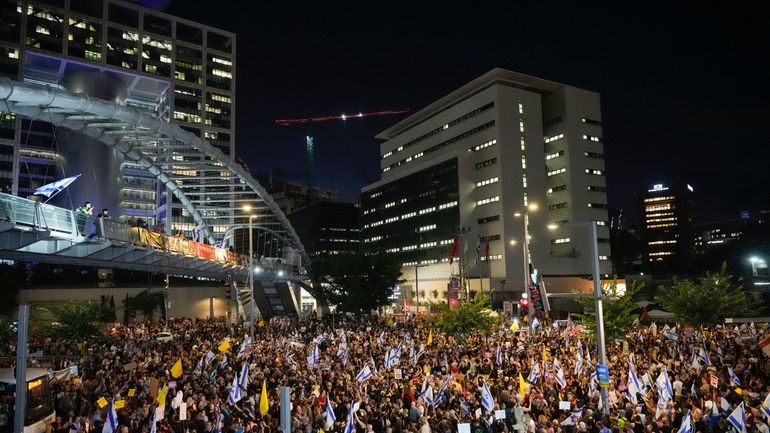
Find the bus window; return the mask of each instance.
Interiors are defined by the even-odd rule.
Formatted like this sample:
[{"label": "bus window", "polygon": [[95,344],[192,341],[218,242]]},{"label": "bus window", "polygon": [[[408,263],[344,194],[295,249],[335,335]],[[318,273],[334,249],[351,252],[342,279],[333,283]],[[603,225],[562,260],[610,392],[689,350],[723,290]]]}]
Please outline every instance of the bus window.
[{"label": "bus window", "polygon": [[30,425],[50,415],[53,411],[50,386],[48,376],[43,376],[28,382],[26,413],[25,416],[25,425]]}]

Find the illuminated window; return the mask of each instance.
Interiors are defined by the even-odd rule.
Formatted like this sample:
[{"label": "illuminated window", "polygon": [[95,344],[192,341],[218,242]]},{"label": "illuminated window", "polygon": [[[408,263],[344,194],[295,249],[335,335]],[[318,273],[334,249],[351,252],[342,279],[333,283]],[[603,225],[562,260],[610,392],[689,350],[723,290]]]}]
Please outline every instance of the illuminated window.
[{"label": "illuminated window", "polygon": [[564,155],[564,151],[562,150],[563,151],[553,152],[555,153],[546,154],[545,159],[548,160],[559,157]]},{"label": "illuminated window", "polygon": [[526,173],[523,173],[522,178],[522,184],[523,188],[527,188],[527,177]]},{"label": "illuminated window", "polygon": [[477,222],[479,225],[496,221],[499,221],[500,217],[499,215],[494,215],[492,216],[486,217],[478,219]]},{"label": "illuminated window", "polygon": [[487,160],[486,160],[475,164],[475,169],[480,169],[497,163],[497,158],[492,158]]},{"label": "illuminated window", "polygon": [[546,137],[545,139],[545,143],[549,143],[560,139],[564,138],[564,134],[563,133],[559,133],[561,134],[554,135],[550,137]]},{"label": "illuminated window", "polygon": [[518,105],[519,114],[523,114],[524,112],[524,107],[522,102],[520,101],[519,100]]},{"label": "illuminated window", "polygon": [[477,201],[477,206],[485,205],[491,203],[499,201],[499,196],[493,196],[495,197],[490,197]]},{"label": "illuminated window", "polygon": [[419,232],[423,232],[435,229],[438,226],[435,224],[431,224],[429,225],[423,226],[418,228],[417,231]]},{"label": "illuminated window", "polygon": [[604,159],[604,155],[599,153],[591,152],[584,152],[584,156],[591,158]]},{"label": "illuminated window", "polygon": [[553,192],[563,191],[567,189],[567,185],[561,185],[557,186],[550,188],[547,190],[548,194],[555,193]]},{"label": "illuminated window", "polygon": [[422,215],[433,212],[437,209],[436,208],[435,206],[433,207],[429,207],[418,211],[418,215]]},{"label": "illuminated window", "polygon": [[390,203],[386,203],[384,206],[385,209],[389,208],[393,206],[395,206],[396,203],[394,202],[388,202]]},{"label": "illuminated window", "polygon": [[552,244],[557,244],[568,243],[571,241],[569,237],[565,238],[561,238],[553,239],[551,241]]},{"label": "illuminated window", "polygon": [[566,168],[561,168],[553,170],[547,172],[547,176],[553,176],[564,173],[567,171]]},{"label": "illuminated window", "polygon": [[493,177],[488,179],[476,182],[476,188],[496,183],[499,181],[499,177]]},{"label": "illuminated window", "polygon": [[484,149],[493,145],[496,144],[496,138],[492,140],[488,141],[478,145],[470,149],[469,150],[469,151],[476,152],[480,150]]},{"label": "illuminated window", "polygon": [[[502,255],[500,254],[491,254],[490,253],[489,258],[490,261],[495,260],[500,260],[502,259]],[[485,261],[487,260],[487,256],[485,255],[481,257],[480,258],[481,261]]]},{"label": "illuminated window", "polygon": [[645,212],[649,212],[672,209],[672,205],[669,203],[666,204],[648,205],[645,206]]},{"label": "illuminated window", "polygon": [[552,211],[554,210],[563,209],[568,207],[568,205],[566,202],[563,202],[554,204],[548,206],[548,210]]},{"label": "illuminated window", "polygon": [[586,187],[588,191],[599,192],[606,192],[606,187],[598,186],[592,186],[590,185]]},{"label": "illuminated window", "polygon": [[586,169],[586,174],[596,175],[599,176],[603,175],[603,174],[602,170],[594,169]]},{"label": "illuminated window", "polygon": [[592,208],[596,208],[605,209],[607,208],[607,204],[599,203],[587,203],[587,207]]},{"label": "illuminated window", "polygon": [[596,136],[586,135],[585,134],[581,137],[585,140],[588,140],[594,142],[600,142],[601,140],[600,138]]},{"label": "illuminated window", "polygon": [[456,206],[458,205],[458,203],[457,201],[454,201],[446,203],[440,205],[437,209],[441,210]]}]

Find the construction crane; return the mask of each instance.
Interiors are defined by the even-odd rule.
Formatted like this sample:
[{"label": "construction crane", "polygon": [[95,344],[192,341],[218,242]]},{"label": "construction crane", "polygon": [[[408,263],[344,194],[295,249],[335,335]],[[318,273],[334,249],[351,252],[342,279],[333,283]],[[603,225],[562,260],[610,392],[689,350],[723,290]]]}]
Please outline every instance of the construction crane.
[{"label": "construction crane", "polygon": [[[366,112],[360,112],[353,114],[348,114],[330,115],[296,118],[276,119],[274,123],[278,126],[291,126],[308,124],[336,120],[346,121],[349,119],[353,119],[404,114],[409,112],[409,109],[397,109],[393,110],[385,110]],[[314,163],[314,138],[309,132],[306,136],[306,142],[308,170],[308,192],[313,187]]]}]

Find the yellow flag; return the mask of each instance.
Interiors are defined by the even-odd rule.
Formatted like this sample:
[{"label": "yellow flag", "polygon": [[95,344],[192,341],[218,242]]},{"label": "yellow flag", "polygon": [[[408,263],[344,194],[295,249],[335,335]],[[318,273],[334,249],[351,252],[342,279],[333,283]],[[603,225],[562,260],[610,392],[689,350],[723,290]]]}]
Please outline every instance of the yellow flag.
[{"label": "yellow flag", "polygon": [[427,345],[431,345],[433,341],[432,330],[431,328],[429,331],[429,335],[427,339]]},{"label": "yellow flag", "polygon": [[229,342],[228,340],[224,340],[218,347],[218,349],[220,352],[224,352],[228,350],[231,347]]},{"label": "yellow flag", "polygon": [[741,395],[743,395],[743,390],[741,388],[737,387],[733,390],[735,390],[736,394]]},{"label": "yellow flag", "polygon": [[267,393],[266,385],[266,381],[267,380],[263,379],[262,390],[261,390],[259,406],[259,410],[262,415],[265,415],[268,411],[269,407]]},{"label": "yellow flag", "polygon": [[319,433],[325,433],[325,431],[321,428],[319,428]]},{"label": "yellow flag", "polygon": [[542,351],[542,359],[543,363],[547,362],[548,356],[547,357],[547,352],[545,346],[543,346]]},{"label": "yellow flag", "polygon": [[177,361],[172,367],[170,371],[173,378],[177,378],[181,376],[183,374],[183,370],[181,360],[181,358],[177,360]]},{"label": "yellow flag", "polygon": [[132,388],[128,390],[128,396],[130,397],[134,397],[136,392],[136,389]]},{"label": "yellow flag", "polygon": [[165,406],[167,393],[168,393],[168,389],[166,385],[164,384],[161,390],[158,392],[157,401],[160,406]]},{"label": "yellow flag", "polygon": [[516,332],[514,331],[518,331],[520,328],[518,321],[514,321],[510,327],[510,330]]},{"label": "yellow flag", "polygon": [[265,326],[265,322],[264,320],[260,320],[257,325],[259,327],[263,327]]},{"label": "yellow flag", "polygon": [[521,399],[524,399],[526,394],[526,385],[521,373],[521,372],[518,373],[519,389],[519,395]]},{"label": "yellow flag", "polygon": [[120,409],[124,407],[125,405],[125,400],[116,400],[113,405],[114,409]]},{"label": "yellow flag", "polygon": [[97,401],[97,405],[98,404],[100,408],[104,408],[108,403],[106,399],[104,397],[100,397]]}]

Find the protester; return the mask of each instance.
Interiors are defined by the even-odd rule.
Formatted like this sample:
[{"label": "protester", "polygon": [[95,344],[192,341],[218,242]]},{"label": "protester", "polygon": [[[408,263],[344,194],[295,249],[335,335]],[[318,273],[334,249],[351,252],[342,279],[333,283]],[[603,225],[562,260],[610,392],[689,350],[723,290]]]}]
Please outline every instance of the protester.
[{"label": "protester", "polygon": [[[699,330],[653,326],[633,329],[624,342],[607,342],[609,413],[603,416],[599,382],[596,375],[597,353],[587,334],[569,320],[567,329],[543,325],[532,332],[512,332],[506,323],[494,335],[470,334],[448,335],[431,328],[425,320],[371,316],[298,324],[282,318],[259,324],[254,341],[249,343],[247,330],[221,320],[169,320],[166,328],[158,324],[115,325],[100,343],[45,339],[38,343],[45,355],[65,357],[79,366],[80,377],[54,381],[52,388],[57,414],[56,431],[65,424],[73,431],[101,431],[113,403],[125,405],[116,411],[121,431],[148,433],[154,416],[158,420],[156,432],[280,432],[280,386],[291,388],[291,432],[419,433],[465,431],[491,433],[505,432],[536,433],[725,433],[736,429],[727,417],[739,408],[746,410],[745,432],[769,433],[761,407],[770,389],[770,364],[758,345],[765,326],[746,325]],[[173,333],[173,341],[157,342],[151,336],[163,329]]]}]

